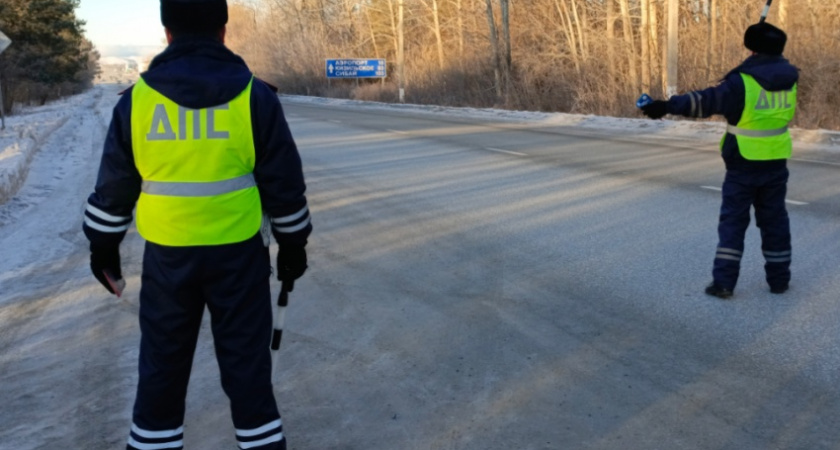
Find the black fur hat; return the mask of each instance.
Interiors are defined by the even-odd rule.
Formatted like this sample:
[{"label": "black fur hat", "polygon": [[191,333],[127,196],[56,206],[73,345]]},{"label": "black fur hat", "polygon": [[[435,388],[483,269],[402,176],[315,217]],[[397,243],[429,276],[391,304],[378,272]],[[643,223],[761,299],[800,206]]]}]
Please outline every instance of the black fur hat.
[{"label": "black fur hat", "polygon": [[778,28],[766,22],[761,22],[750,26],[746,31],[744,37],[744,43],[745,47],[757,53],[776,55],[780,55],[783,53],[787,38],[785,32]]},{"label": "black fur hat", "polygon": [[171,31],[182,32],[212,32],[220,29],[228,22],[228,12],[226,0],[161,0],[161,23]]}]

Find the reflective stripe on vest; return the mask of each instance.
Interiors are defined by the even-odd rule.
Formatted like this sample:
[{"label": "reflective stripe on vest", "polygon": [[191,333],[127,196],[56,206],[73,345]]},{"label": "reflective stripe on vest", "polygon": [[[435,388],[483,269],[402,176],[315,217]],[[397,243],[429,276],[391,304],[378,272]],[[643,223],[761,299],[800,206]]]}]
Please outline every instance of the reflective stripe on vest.
[{"label": "reflective stripe on vest", "polygon": [[166,196],[189,197],[194,197],[217,196],[256,186],[256,182],[252,173],[235,178],[216,182],[165,182],[143,181],[141,191],[147,194]]},{"label": "reflective stripe on vest", "polygon": [[768,130],[751,130],[743,129],[733,125],[727,124],[727,132],[734,135],[739,136],[755,137],[759,138],[764,137],[769,137],[776,136],[784,134],[788,132],[788,127],[786,126],[781,128]]},{"label": "reflective stripe on vest", "polygon": [[148,241],[169,247],[219,245],[245,241],[258,233],[262,222],[262,213],[259,195],[253,175],[255,156],[250,105],[251,83],[229,103],[198,110],[189,109],[177,104],[149,86],[141,77],[132,91],[131,132],[135,164],[143,182],[136,215],[138,232]]},{"label": "reflective stripe on vest", "polygon": [[767,91],[750,75],[740,73],[744,83],[745,93],[744,109],[739,122],[735,125],[728,124],[726,132],[735,136],[741,155],[748,160],[775,160],[791,158],[792,150],[792,142],[788,126],[795,113],[797,94],[797,87],[796,83],[790,90],[780,91]]}]

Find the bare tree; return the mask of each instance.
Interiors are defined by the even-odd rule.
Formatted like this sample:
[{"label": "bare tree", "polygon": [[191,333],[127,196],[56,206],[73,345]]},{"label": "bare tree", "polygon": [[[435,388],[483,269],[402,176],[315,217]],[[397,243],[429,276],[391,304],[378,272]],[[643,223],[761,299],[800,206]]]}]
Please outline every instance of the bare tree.
[{"label": "bare tree", "polygon": [[636,93],[639,89],[639,80],[637,66],[637,55],[635,49],[632,27],[632,22],[628,0],[619,0],[622,20],[624,44],[626,50],[628,67],[628,75],[629,77],[628,84]]},{"label": "bare tree", "polygon": [[657,79],[655,84],[652,80],[652,85],[659,85],[659,75],[661,72],[660,44],[659,43],[661,33],[660,33],[658,17],[659,13],[664,8],[658,8],[656,3],[662,3],[663,0],[651,0],[649,3],[649,38],[650,52],[649,52],[651,67],[651,77]]},{"label": "bare tree", "polygon": [[[399,86],[411,80],[411,101],[465,105],[500,105],[545,110],[637,115],[629,97],[643,90],[662,96],[679,78],[680,90],[704,87],[726,69],[736,66],[746,55],[742,42],[744,29],[757,20],[763,2],[726,0],[403,0],[252,0],[232,3],[229,33],[231,46],[241,53],[256,72],[292,92],[396,100]],[[840,10],[834,1],[804,0],[801,14],[794,14],[790,0],[774,0],[769,21],[783,27],[790,37],[785,55],[801,68],[799,124],[840,127],[840,94],[835,94],[840,83],[840,47]],[[332,57],[360,57],[370,54],[398,64],[385,83],[328,83],[324,75],[324,59]],[[679,27],[679,43],[666,45],[669,28]],[[404,20],[400,23],[400,5],[404,11]],[[0,12],[0,28],[5,18]]]},{"label": "bare tree", "polygon": [[615,23],[616,19],[615,12],[615,0],[605,0],[606,6],[606,18],[605,22],[606,28],[606,36],[607,56],[609,79],[612,83],[616,78],[615,65],[611,63],[615,60],[615,48],[614,44],[615,32]]},{"label": "bare tree", "polygon": [[563,30],[569,45],[569,52],[575,66],[576,73],[580,73],[581,69],[581,57],[578,51],[579,47],[578,42],[578,35],[575,30],[573,19],[567,4],[567,0],[554,0],[554,4],[558,14],[560,17],[560,21],[563,26]]},{"label": "bare tree", "polygon": [[463,62],[465,45],[465,41],[464,36],[465,32],[463,16],[462,0],[456,0],[457,19],[458,37],[458,53],[459,57],[458,60],[462,70],[463,70]]},{"label": "bare tree", "polygon": [[491,45],[492,49],[492,55],[494,67],[495,85],[496,95],[497,99],[502,98],[501,61],[500,55],[501,53],[497,30],[491,0],[486,0],[486,11]]},{"label": "bare tree", "polygon": [[641,90],[649,93],[651,85],[651,72],[650,43],[650,22],[649,18],[650,10],[650,0],[640,0],[641,14],[641,28],[640,32],[641,38]]},{"label": "bare tree", "polygon": [[713,54],[716,47],[717,18],[716,19],[717,11],[717,0],[710,0],[707,19],[708,23],[708,35],[706,49],[706,78],[710,80],[713,72],[714,74],[714,65]]},{"label": "bare tree", "polygon": [[500,0],[502,24],[504,47],[504,52],[502,61],[502,65],[504,81],[504,88],[505,104],[510,104],[511,83],[512,71],[512,53],[511,46],[510,23],[510,19],[509,0]]},{"label": "bare tree", "polygon": [[431,6],[427,0],[421,0],[424,6],[431,11],[433,19],[432,30],[435,35],[438,59],[438,64],[440,69],[444,69],[444,52],[443,43],[441,35],[441,29],[438,8],[438,4],[437,0],[431,0]]}]

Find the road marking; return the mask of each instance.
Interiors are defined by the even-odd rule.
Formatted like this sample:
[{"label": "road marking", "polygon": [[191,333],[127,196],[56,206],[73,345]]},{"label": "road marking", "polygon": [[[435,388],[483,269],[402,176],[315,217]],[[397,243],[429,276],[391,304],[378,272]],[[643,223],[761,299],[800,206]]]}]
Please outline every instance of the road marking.
[{"label": "road marking", "polygon": [[393,133],[406,135],[410,133],[403,131],[398,130],[388,129],[386,131],[392,132]]},{"label": "road marking", "polygon": [[787,200],[786,198],[785,202],[790,204],[797,205],[808,205],[808,203],[806,202],[797,201],[793,200]]},{"label": "road marking", "polygon": [[798,161],[814,163],[828,165],[836,166],[840,166],[840,163],[830,162],[828,161],[814,160],[802,158],[790,158],[790,160],[794,161]]},{"label": "road marking", "polygon": [[[798,206],[807,205],[810,203],[793,200],[786,199],[785,202],[794,205],[800,205]],[[722,189],[718,187],[708,186],[700,186],[701,188],[711,190],[718,191],[722,191]]]},{"label": "road marking", "polygon": [[508,154],[518,156],[527,156],[529,155],[523,153],[512,151],[501,149],[489,147],[484,148],[490,151]]}]

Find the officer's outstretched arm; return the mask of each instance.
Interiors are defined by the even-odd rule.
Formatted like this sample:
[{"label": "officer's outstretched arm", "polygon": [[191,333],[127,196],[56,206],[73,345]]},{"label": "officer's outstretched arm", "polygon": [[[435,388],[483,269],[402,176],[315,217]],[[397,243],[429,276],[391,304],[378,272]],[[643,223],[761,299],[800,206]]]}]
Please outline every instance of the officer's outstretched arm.
[{"label": "officer's outstretched arm", "polygon": [[729,76],[716,86],[679,95],[672,96],[668,101],[668,113],[678,115],[695,118],[705,118],[715,115],[727,115],[743,109],[744,93],[743,82],[740,77]]}]

